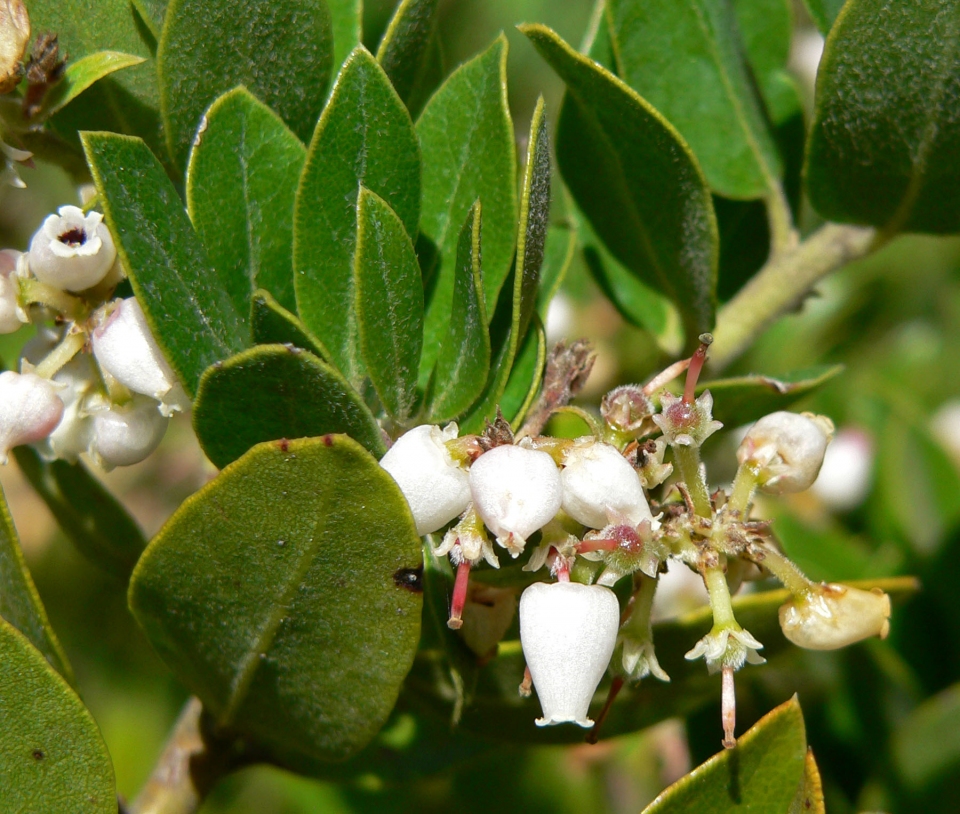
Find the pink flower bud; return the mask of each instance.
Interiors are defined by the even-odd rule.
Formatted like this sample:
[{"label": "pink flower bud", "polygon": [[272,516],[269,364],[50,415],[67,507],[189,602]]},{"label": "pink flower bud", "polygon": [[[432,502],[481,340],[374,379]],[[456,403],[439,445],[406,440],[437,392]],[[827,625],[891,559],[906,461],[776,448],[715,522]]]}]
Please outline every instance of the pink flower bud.
[{"label": "pink flower bud", "polygon": [[643,520],[652,518],[637,472],[613,446],[590,438],[579,441],[567,451],[560,476],[563,489],[562,507],[565,512],[583,525],[596,529],[603,528],[615,519],[623,518],[635,526]]},{"label": "pink flower bud", "polygon": [[76,206],[63,206],[58,210],[59,214],[48,216],[31,241],[29,252],[29,266],[34,275],[42,282],[60,289],[73,292],[84,291],[99,283],[111,268],[116,258],[116,249],[100,212],[90,212],[86,215]]},{"label": "pink flower bud", "polygon": [[536,721],[538,726],[572,722],[589,728],[594,722],[587,717],[591,700],[613,654],[619,627],[620,610],[615,594],[608,588],[571,582],[533,583],[522,594],[519,608],[521,645],[543,710],[543,717]]},{"label": "pink flower bud", "polygon": [[151,332],[142,309],[136,299],[132,297],[114,303],[100,326],[93,333],[93,351],[101,369],[134,392],[149,396],[161,402],[160,412],[165,415],[186,408],[189,403],[175,374],[165,359]]},{"label": "pink flower bud", "polygon": [[6,463],[9,450],[16,446],[37,441],[47,437],[56,428],[62,417],[64,406],[50,382],[32,373],[21,374],[11,371],[0,372],[0,463]]},{"label": "pink flower bud", "polygon": [[400,437],[381,460],[380,465],[394,478],[410,507],[418,532],[421,536],[438,530],[466,510],[470,498],[469,475],[453,458],[445,445],[446,441],[456,439],[458,430],[457,424],[450,424],[442,430],[437,425],[425,425],[414,428]]},{"label": "pink flower bud", "polygon": [[550,521],[561,507],[562,488],[556,464],[549,454],[515,445],[501,445],[483,454],[472,465],[470,471],[470,488],[476,511],[485,524],[497,537],[497,541],[515,557],[523,550],[527,537]]},{"label": "pink flower bud", "polygon": [[891,605],[889,596],[878,588],[868,591],[837,584],[824,584],[810,596],[791,599],[779,609],[780,624],[786,638],[800,647],[817,650],[830,650],[840,648],[875,635],[884,639],[889,631]]},{"label": "pink flower bud", "polygon": [[740,445],[737,455],[740,464],[758,468],[758,483],[763,491],[773,494],[783,494],[804,491],[814,483],[822,465],[827,446],[833,434],[834,427],[829,418],[808,413],[801,414],[779,411],[763,417],[750,428]]}]

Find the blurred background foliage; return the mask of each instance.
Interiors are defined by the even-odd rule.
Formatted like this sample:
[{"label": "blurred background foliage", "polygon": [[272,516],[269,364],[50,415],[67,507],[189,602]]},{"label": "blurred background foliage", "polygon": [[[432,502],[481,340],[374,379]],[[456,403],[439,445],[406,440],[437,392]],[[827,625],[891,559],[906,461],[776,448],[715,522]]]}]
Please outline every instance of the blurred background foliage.
[{"label": "blurred background foliage", "polygon": [[[843,364],[844,372],[798,406],[832,416],[841,434],[819,489],[758,509],[776,517],[775,528],[786,551],[814,578],[837,580],[915,573],[924,585],[918,596],[894,611],[891,636],[832,653],[791,651],[760,670],[747,669],[739,683],[739,731],[798,691],[830,811],[955,812],[960,808],[960,547],[960,240],[903,236],[869,259],[848,266],[822,284],[800,313],[781,319],[728,373],[781,374],[816,365]],[[527,748],[480,741],[469,760],[432,774],[424,756],[426,779],[388,787],[371,775],[341,786],[262,767],[248,768],[224,780],[203,806],[204,814],[376,811],[637,812],[663,788],[719,749],[719,680],[715,704],[640,733],[582,746]],[[127,610],[124,585],[90,566],[62,536],[45,508],[11,464],[0,473],[32,573],[54,626],[75,668],[79,692],[97,720],[112,755],[121,795],[132,797],[147,777],[186,694],[156,657]],[[592,9],[590,0],[442,0],[440,27],[445,64],[449,69],[485,47],[502,28],[509,38],[509,105],[522,134],[540,92],[555,123],[562,83],[513,25],[525,21],[545,22],[571,43],[580,42]],[[586,336],[600,353],[582,402],[591,405],[611,386],[649,378],[677,347],[668,327],[659,337],[625,321],[598,289],[579,253],[549,316],[550,339]],[[196,445],[188,419],[179,416],[158,453],[141,464],[103,476],[151,536],[179,504],[215,473]],[[77,197],[65,173],[40,163],[24,173],[27,190],[0,189],[0,245],[22,249],[47,212]],[[792,67],[809,106],[820,41],[804,6],[796,3]],[[732,431],[707,444],[711,476],[719,478],[734,471]],[[754,271],[764,257],[726,253],[720,295],[737,290],[733,280]],[[391,0],[367,0],[364,39],[374,49],[393,9]],[[679,577],[664,594],[661,614],[701,601],[695,581]],[[10,364],[26,337],[21,333],[0,342],[0,356]],[[559,179],[555,179],[556,225],[564,225]],[[806,205],[801,220],[804,233],[816,226],[816,217]]]}]

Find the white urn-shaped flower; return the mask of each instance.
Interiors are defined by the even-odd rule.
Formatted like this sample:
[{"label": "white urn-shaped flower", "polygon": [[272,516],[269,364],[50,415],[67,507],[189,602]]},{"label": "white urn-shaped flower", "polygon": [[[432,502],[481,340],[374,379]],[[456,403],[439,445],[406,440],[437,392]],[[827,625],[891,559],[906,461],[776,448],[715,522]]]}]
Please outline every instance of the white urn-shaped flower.
[{"label": "white urn-shaped flower", "polygon": [[31,241],[28,256],[30,270],[42,282],[65,291],[78,292],[91,288],[101,282],[113,265],[116,258],[116,248],[100,213],[90,212],[86,214],[77,206],[63,206],[54,214],[47,217]]},{"label": "white urn-shaped flower", "polygon": [[161,402],[160,410],[165,416],[189,406],[185,393],[152,334],[143,312],[136,298],[131,297],[108,305],[103,315],[103,323],[93,331],[93,352],[102,370],[135,393],[149,396]]},{"label": "white urn-shaped flower", "polygon": [[453,458],[444,443],[457,437],[458,429],[455,423],[442,429],[435,425],[425,425],[414,428],[400,437],[380,461],[380,465],[394,478],[410,507],[418,532],[421,536],[438,530],[466,510],[470,498],[469,475]]},{"label": "white urn-shaped flower", "polygon": [[838,584],[823,584],[807,597],[793,597],[779,609],[779,620],[785,637],[795,644],[806,649],[823,650],[837,649],[873,636],[886,637],[890,628],[891,603],[889,595],[877,588],[869,591]]},{"label": "white urn-shaped flower", "polygon": [[760,418],[748,431],[740,445],[737,455],[740,464],[754,466],[758,472],[758,483],[762,491],[773,494],[797,493],[808,489],[816,479],[824,459],[827,446],[833,435],[834,427],[829,418],[808,413],[801,414],[779,411]]},{"label": "white urn-shaped flower", "polygon": [[563,489],[562,507],[565,512],[580,523],[594,529],[603,528],[615,518],[625,519],[635,526],[644,520],[652,518],[637,471],[613,446],[590,438],[576,443],[566,454],[560,476]]},{"label": "white urn-shaped flower", "polygon": [[527,537],[550,521],[559,511],[562,500],[562,489],[559,472],[553,458],[547,453],[514,445],[501,445],[483,454],[472,465],[470,471],[470,487],[475,509],[486,526],[496,535],[498,542],[516,558],[523,550]]},{"label": "white urn-shaped flower", "polygon": [[141,395],[135,395],[129,403],[124,405],[110,405],[108,409],[100,410],[92,414],[92,439],[90,451],[101,466],[107,470],[117,466],[127,466],[140,462],[150,455],[159,444],[165,433],[170,420],[161,414],[157,400]]},{"label": "white urn-shaped flower", "polygon": [[21,374],[11,371],[4,371],[0,376],[0,463],[6,463],[9,450],[16,446],[41,440],[54,431],[63,416],[64,405],[50,382],[32,373]]},{"label": "white urn-shaped flower", "polygon": [[594,723],[588,716],[589,705],[609,663],[617,640],[620,612],[616,595],[607,587],[570,582],[535,583],[523,591],[519,607],[521,644],[543,712],[543,717],[536,721],[538,726],[572,722],[584,727],[591,727]]}]

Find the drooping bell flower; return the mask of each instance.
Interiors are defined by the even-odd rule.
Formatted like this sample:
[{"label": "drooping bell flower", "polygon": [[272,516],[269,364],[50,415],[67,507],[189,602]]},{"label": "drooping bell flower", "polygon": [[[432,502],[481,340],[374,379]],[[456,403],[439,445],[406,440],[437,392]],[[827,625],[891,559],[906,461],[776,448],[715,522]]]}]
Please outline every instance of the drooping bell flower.
[{"label": "drooping bell flower", "polygon": [[522,649],[543,711],[543,717],[536,721],[538,726],[572,722],[584,727],[592,726],[593,722],[588,716],[589,705],[613,654],[619,628],[620,612],[616,596],[608,587],[571,582],[533,583],[522,593],[519,612]]},{"label": "drooping bell flower", "polygon": [[868,591],[838,584],[824,584],[808,596],[792,598],[779,609],[780,624],[786,638],[795,644],[806,649],[827,650],[837,649],[873,636],[885,638],[889,630],[891,604],[889,596],[878,588]]},{"label": "drooping bell flower", "polygon": [[16,446],[41,440],[53,432],[63,416],[64,406],[53,385],[48,381],[32,373],[21,374],[11,371],[0,372],[0,463],[6,463],[9,451]]},{"label": "drooping bell flower", "polygon": [[772,494],[784,494],[804,491],[814,483],[822,465],[827,446],[833,435],[834,428],[830,419],[810,413],[801,414],[779,411],[763,417],[748,430],[737,452],[738,462],[757,469],[757,483],[762,491]]},{"label": "drooping bell flower", "polygon": [[29,267],[38,280],[59,289],[74,292],[85,291],[101,282],[113,265],[116,258],[116,249],[109,231],[103,222],[103,215],[97,212],[85,213],[77,206],[63,206],[54,214],[48,216],[31,240],[28,255]]},{"label": "drooping bell flower", "polygon": [[476,511],[487,527],[496,535],[498,543],[516,557],[523,551],[527,537],[550,521],[561,507],[562,489],[559,472],[553,459],[548,453],[508,444],[496,447],[480,456],[472,465],[470,471],[470,489]]},{"label": "drooping bell flower", "polygon": [[613,446],[591,438],[579,441],[567,451],[560,476],[563,489],[562,507],[565,512],[580,523],[590,528],[599,529],[605,527],[614,517],[623,518],[636,527],[643,519],[653,519],[637,472]]},{"label": "drooping bell flower", "polygon": [[469,475],[451,455],[444,442],[457,438],[458,429],[456,424],[450,424],[442,429],[435,425],[422,425],[407,432],[398,439],[380,461],[380,465],[394,478],[410,507],[418,532],[421,536],[436,531],[465,511],[470,499]]}]

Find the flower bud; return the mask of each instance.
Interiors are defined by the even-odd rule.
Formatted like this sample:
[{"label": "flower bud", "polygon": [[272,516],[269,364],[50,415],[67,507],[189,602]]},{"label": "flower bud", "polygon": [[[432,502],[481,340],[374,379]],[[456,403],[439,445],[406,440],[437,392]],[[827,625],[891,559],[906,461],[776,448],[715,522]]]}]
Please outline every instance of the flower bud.
[{"label": "flower bud", "polygon": [[543,710],[543,717],[535,721],[539,727],[572,721],[585,728],[594,724],[587,716],[591,700],[613,654],[619,627],[620,610],[615,594],[608,588],[571,582],[533,583],[522,594],[519,608],[521,645]]},{"label": "flower bud", "polygon": [[834,427],[829,418],[808,413],[799,414],[781,411],[763,417],[750,428],[740,445],[737,455],[740,464],[758,467],[758,483],[763,491],[773,494],[783,494],[803,491],[810,487],[816,479],[823,461],[827,446],[833,434]]},{"label": "flower bud", "polygon": [[165,434],[169,420],[160,413],[158,401],[146,396],[135,395],[128,405],[112,405],[107,409],[95,412],[92,417],[93,436],[90,448],[91,453],[101,466],[108,469],[118,466],[127,466],[140,462],[150,455],[159,444]]},{"label": "flower bud", "polygon": [[59,214],[48,216],[31,241],[29,252],[29,263],[31,271],[42,282],[66,291],[79,292],[91,288],[102,280],[113,265],[116,258],[116,251],[113,241],[100,213],[92,211],[85,215],[77,206],[63,206],[58,210]]},{"label": "flower bud", "polygon": [[452,457],[444,443],[457,438],[458,426],[453,423],[441,430],[437,425],[423,425],[410,430],[399,438],[381,460],[380,465],[394,478],[410,507],[418,532],[421,536],[436,531],[465,511],[470,499],[469,475]]},{"label": "flower bud", "polygon": [[810,596],[792,598],[779,609],[780,624],[786,638],[800,647],[817,650],[830,650],[840,648],[875,635],[884,639],[889,631],[890,597],[878,588],[868,591],[837,584],[823,584]]},{"label": "flower bud", "polygon": [[622,385],[612,390],[603,396],[600,409],[602,418],[615,430],[625,433],[635,433],[641,430],[649,421],[655,411],[649,398],[644,392],[642,387],[638,385]]},{"label": "flower bud", "polygon": [[32,373],[21,374],[11,371],[0,372],[0,463],[6,463],[9,450],[16,446],[37,441],[46,437],[56,428],[62,417],[64,406],[50,382]]},{"label": "flower bud", "polygon": [[567,451],[560,476],[563,489],[562,507],[565,512],[580,523],[591,528],[603,528],[615,518],[623,518],[636,527],[642,520],[652,518],[637,472],[613,446],[588,438],[579,441]]},{"label": "flower bud", "polygon": [[93,351],[101,369],[135,393],[151,396],[161,402],[160,411],[164,416],[189,406],[186,395],[152,335],[144,314],[135,297],[117,301],[102,323],[93,333]]},{"label": "flower bud", "polygon": [[497,537],[497,541],[515,557],[522,551],[528,536],[551,520],[560,508],[562,499],[562,490],[559,473],[552,457],[547,453],[513,445],[505,445],[496,447],[480,456],[472,465],[470,471],[470,489],[476,511],[485,524]]}]

